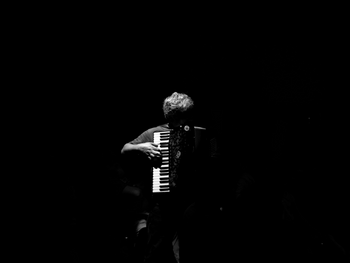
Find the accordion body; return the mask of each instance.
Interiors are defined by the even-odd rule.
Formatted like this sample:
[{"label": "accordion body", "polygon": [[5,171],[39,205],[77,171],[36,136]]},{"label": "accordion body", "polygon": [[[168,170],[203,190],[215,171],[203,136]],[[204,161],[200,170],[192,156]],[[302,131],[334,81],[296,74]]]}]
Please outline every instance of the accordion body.
[{"label": "accordion body", "polygon": [[190,170],[191,162],[195,147],[195,130],[193,126],[185,125],[174,129],[162,132],[154,132],[154,143],[160,144],[160,148],[162,155],[162,165],[158,168],[153,168],[152,183],[152,193],[168,193],[173,191],[178,188],[179,180],[181,176],[185,174],[187,170]]}]

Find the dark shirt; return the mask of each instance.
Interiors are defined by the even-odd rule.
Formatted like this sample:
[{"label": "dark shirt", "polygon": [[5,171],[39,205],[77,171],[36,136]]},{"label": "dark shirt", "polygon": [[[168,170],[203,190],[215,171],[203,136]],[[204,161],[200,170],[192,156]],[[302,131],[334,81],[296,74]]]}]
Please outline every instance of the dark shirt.
[{"label": "dark shirt", "polygon": [[153,134],[156,132],[161,132],[170,130],[169,126],[168,124],[164,124],[159,126],[151,128],[147,130],[137,137],[137,138],[130,142],[132,144],[138,144],[148,142],[153,142]]}]

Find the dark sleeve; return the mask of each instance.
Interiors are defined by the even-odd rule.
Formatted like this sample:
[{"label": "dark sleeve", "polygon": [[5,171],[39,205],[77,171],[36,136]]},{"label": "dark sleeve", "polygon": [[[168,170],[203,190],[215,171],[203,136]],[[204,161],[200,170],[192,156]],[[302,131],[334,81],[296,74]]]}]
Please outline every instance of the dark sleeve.
[{"label": "dark sleeve", "polygon": [[[130,152],[126,155],[124,155],[122,160],[123,164],[123,168],[124,168],[127,175],[128,180],[131,185],[146,185],[149,180],[148,176],[146,176],[149,172],[151,167],[148,159],[145,154],[141,153],[137,151],[135,152]],[[153,142],[153,135],[152,130],[147,130],[141,134],[135,139],[130,142],[132,144],[138,144],[148,142]]]},{"label": "dark sleeve", "polygon": [[152,134],[151,130],[148,130],[144,132],[135,139],[129,143],[133,144],[138,144],[148,142],[153,142],[153,132]]}]

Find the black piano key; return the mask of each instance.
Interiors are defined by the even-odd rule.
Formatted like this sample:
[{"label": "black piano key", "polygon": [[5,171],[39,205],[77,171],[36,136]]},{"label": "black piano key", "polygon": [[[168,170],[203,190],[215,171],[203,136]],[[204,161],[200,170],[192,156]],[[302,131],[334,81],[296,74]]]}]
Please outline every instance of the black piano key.
[{"label": "black piano key", "polygon": [[163,178],[165,179],[160,179],[159,181],[160,183],[164,183],[169,182],[169,178]]}]

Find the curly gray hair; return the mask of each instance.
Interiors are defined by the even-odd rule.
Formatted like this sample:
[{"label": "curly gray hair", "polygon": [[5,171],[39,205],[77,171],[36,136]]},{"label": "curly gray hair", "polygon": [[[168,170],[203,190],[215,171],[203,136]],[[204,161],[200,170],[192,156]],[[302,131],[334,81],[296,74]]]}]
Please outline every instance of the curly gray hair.
[{"label": "curly gray hair", "polygon": [[189,117],[192,112],[194,107],[194,103],[192,99],[188,95],[181,93],[174,92],[174,93],[165,99],[163,103],[163,112],[166,120],[171,121],[176,119],[185,118]]}]

